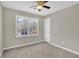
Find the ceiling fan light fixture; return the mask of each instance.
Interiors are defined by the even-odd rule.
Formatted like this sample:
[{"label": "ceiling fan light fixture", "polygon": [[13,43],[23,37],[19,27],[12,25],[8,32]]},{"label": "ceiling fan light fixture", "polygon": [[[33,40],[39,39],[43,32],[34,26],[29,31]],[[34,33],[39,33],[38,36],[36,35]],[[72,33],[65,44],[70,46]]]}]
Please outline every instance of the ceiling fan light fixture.
[{"label": "ceiling fan light fixture", "polygon": [[37,6],[38,9],[42,9],[42,6]]},{"label": "ceiling fan light fixture", "polygon": [[38,11],[41,11],[43,8],[50,9],[50,6],[46,5],[45,4],[49,1],[38,1],[36,2],[36,6],[35,6],[37,10],[38,8]]}]

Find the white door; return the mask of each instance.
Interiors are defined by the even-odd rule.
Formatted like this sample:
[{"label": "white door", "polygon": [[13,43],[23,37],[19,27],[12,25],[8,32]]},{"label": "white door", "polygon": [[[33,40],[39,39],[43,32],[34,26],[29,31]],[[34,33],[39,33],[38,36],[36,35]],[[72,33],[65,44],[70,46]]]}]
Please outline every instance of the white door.
[{"label": "white door", "polygon": [[45,20],[44,18],[44,39],[45,41],[50,42],[50,18],[46,18]]}]

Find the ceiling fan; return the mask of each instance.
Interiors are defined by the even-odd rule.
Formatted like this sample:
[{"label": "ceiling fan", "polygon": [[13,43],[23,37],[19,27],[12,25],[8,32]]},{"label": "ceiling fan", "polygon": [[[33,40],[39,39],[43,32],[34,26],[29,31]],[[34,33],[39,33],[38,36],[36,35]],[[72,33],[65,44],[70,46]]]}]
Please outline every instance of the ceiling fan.
[{"label": "ceiling fan", "polygon": [[37,1],[35,6],[31,6],[35,9],[39,9],[37,10],[40,11],[42,10],[42,8],[50,9],[50,6],[44,5],[49,1]]}]

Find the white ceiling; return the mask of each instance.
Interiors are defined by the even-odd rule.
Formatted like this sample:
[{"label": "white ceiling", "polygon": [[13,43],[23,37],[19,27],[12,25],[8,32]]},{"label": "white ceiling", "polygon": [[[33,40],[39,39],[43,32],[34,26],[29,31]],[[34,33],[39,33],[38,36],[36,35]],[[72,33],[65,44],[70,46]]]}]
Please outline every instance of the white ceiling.
[{"label": "white ceiling", "polygon": [[78,1],[74,2],[75,1],[71,2],[73,1],[63,1],[59,2],[57,1],[53,2],[55,1],[50,1],[45,4],[49,6],[52,8],[48,9],[43,8],[41,12],[40,12],[36,9],[31,8],[31,6],[36,5],[36,1],[2,1],[3,7],[9,8],[13,9],[27,12],[35,14],[44,16],[49,14],[60,10],[68,7],[75,4],[79,3]]}]

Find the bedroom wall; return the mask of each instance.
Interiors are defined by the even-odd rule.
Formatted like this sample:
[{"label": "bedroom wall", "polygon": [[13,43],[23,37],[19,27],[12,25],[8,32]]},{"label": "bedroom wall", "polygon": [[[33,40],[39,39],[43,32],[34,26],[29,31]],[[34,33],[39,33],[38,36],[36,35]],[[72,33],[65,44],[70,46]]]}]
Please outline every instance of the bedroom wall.
[{"label": "bedroom wall", "polygon": [[68,8],[66,8],[62,10],[56,12],[46,16],[46,17],[50,17],[51,18],[51,22],[50,20],[51,24],[51,28],[50,26],[51,30],[51,42],[58,45],[71,50],[77,52],[79,52],[79,4],[72,6]]},{"label": "bedroom wall", "polygon": [[[4,31],[3,35],[4,33],[4,48],[6,48],[19,45],[31,43],[36,42],[43,40],[44,40],[44,27],[43,18],[44,17],[33,14],[25,12],[15,10],[6,8],[3,8],[4,13],[3,14],[4,18],[3,16],[4,20],[3,18],[3,28],[4,26],[3,30],[4,28],[3,32]],[[39,35],[37,36],[31,36],[19,38],[16,38],[15,32],[16,34],[15,30],[16,26],[15,21],[15,16],[17,15],[23,16],[34,17],[38,17],[39,19]]]},{"label": "bedroom wall", "polygon": [[0,4],[0,52],[2,49],[2,39],[3,41],[2,34],[2,12],[3,14],[2,8],[3,10],[1,3]]}]

